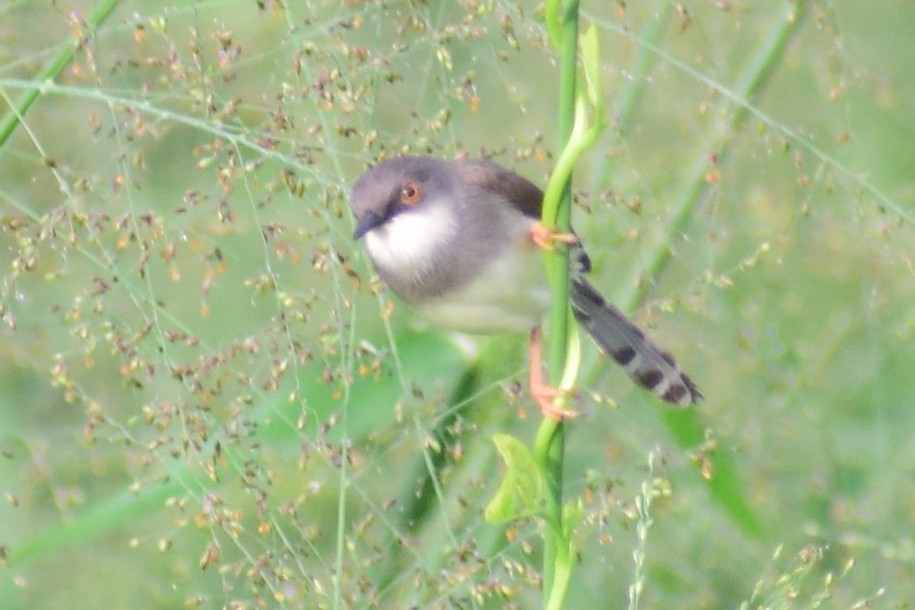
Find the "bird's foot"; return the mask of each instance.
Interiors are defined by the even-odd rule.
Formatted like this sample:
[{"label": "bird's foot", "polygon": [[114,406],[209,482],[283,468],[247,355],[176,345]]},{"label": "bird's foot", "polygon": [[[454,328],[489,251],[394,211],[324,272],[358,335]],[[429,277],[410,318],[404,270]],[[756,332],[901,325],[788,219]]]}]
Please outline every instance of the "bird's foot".
[{"label": "bird's foot", "polygon": [[559,232],[551,229],[541,222],[537,220],[530,229],[530,235],[532,240],[537,246],[546,251],[550,252],[554,251],[557,243],[559,243],[571,246],[576,246],[580,244],[578,237],[573,233]]},{"label": "bird's foot", "polygon": [[537,403],[543,416],[559,421],[577,418],[580,414],[575,411],[564,408],[556,404],[556,399],[565,398],[574,394],[574,391],[551,386],[543,380],[542,369],[542,345],[539,325],[530,332],[530,361],[529,386],[531,395]]},{"label": "bird's foot", "polygon": [[541,381],[536,384],[532,380],[530,388],[530,393],[539,407],[543,416],[560,422],[566,419],[574,419],[580,416],[579,412],[559,406],[555,401],[559,398],[565,398],[574,394],[574,390],[567,390],[550,386]]}]

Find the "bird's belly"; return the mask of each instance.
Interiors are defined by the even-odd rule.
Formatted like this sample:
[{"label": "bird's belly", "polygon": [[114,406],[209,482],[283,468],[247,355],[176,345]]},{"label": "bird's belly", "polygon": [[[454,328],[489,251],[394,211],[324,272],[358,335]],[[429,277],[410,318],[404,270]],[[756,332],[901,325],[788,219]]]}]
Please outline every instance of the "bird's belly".
[{"label": "bird's belly", "polygon": [[510,255],[503,254],[491,265],[476,277],[457,289],[427,301],[418,307],[422,315],[434,322],[456,330],[473,333],[492,334],[514,332],[526,332],[539,324],[550,303],[550,292],[546,276],[543,258],[539,250],[533,247],[525,247]]}]

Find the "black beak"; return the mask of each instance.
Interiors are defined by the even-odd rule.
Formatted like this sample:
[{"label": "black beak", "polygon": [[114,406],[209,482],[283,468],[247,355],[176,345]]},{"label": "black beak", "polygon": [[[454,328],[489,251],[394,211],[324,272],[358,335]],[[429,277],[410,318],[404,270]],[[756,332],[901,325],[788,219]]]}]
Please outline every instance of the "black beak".
[{"label": "black beak", "polygon": [[358,240],[365,234],[383,223],[384,219],[383,217],[371,211],[367,211],[362,218],[358,220],[353,236],[354,240]]}]

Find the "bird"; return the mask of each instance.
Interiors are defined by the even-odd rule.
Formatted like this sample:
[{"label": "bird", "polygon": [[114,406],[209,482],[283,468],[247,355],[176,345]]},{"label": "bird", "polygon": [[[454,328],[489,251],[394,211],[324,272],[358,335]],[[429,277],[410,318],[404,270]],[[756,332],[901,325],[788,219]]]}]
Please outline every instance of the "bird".
[{"label": "bird", "polygon": [[542,378],[541,327],[552,297],[541,252],[565,243],[570,249],[570,299],[574,317],[596,342],[637,384],[671,405],[688,408],[703,397],[698,387],[670,355],[647,336],[584,277],[592,265],[576,234],[551,231],[540,220],[544,192],[529,180],[493,162],[480,159],[443,159],[427,156],[403,156],[384,160],[368,168],[354,183],[349,201],[355,219],[354,240],[361,241],[379,277],[404,303],[431,322],[453,330],[475,334],[530,333],[530,392],[544,415],[560,421],[574,413],[555,404],[564,391],[550,387]]}]

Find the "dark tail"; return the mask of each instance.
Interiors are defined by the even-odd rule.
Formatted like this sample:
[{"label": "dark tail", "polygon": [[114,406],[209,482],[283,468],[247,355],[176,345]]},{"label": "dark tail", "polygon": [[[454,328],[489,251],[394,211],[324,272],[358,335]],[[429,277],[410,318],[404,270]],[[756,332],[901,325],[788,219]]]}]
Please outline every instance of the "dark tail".
[{"label": "dark tail", "polygon": [[571,296],[574,314],[579,323],[586,329],[601,349],[612,357],[635,382],[671,404],[687,407],[697,402],[703,397],[694,382],[681,370],[672,356],[657,346],[633,323],[618,309],[607,301],[590,283],[579,275],[571,280]]}]

